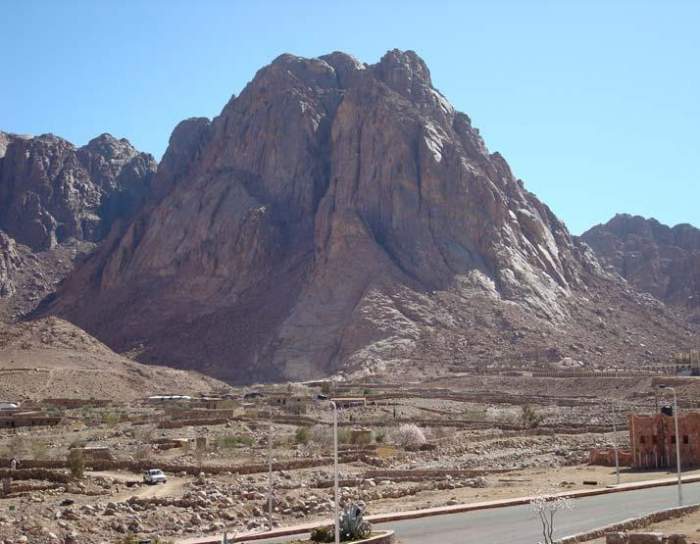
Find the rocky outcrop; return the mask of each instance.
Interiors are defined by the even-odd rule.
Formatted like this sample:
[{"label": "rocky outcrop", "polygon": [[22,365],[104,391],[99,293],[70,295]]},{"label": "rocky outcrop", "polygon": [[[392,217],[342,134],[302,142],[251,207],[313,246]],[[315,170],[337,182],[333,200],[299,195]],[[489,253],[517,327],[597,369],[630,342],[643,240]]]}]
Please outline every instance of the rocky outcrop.
[{"label": "rocky outcrop", "polygon": [[102,238],[115,218],[135,211],[134,202],[141,199],[156,168],[156,163],[150,155],[137,152],[125,139],[118,140],[107,134],[97,137],[81,148],[77,148],[67,141],[55,136],[49,134],[31,138],[10,138],[0,165],[0,227],[17,241],[35,250],[50,249],[70,238],[95,242]]},{"label": "rocky outcrop", "polygon": [[0,313],[5,319],[28,311],[42,298],[52,292],[55,286],[73,267],[73,262],[78,256],[94,249],[95,243],[102,239],[117,219],[127,219],[142,205],[150,190],[150,181],[156,170],[156,163],[150,155],[137,152],[128,141],[103,134],[79,149],[65,140],[52,135],[34,137],[18,136],[0,132]]},{"label": "rocky outcrop", "polygon": [[[574,240],[548,207],[527,191],[498,153],[490,153],[466,114],[457,112],[433,86],[427,66],[415,53],[393,50],[372,66],[339,52],[310,60],[286,54],[259,71],[239,96],[232,98],[215,120],[189,119],[176,128],[154,184],[158,197],[124,229],[113,233],[44,310],[68,317],[119,350],[135,353],[139,358],[198,368],[234,381],[282,378],[308,378],[339,371],[372,372],[395,368],[415,372],[483,364],[488,361],[539,360],[556,343],[562,356],[571,348],[601,361],[625,342],[638,346],[648,331],[602,330],[626,311],[644,327],[645,312],[664,313],[653,305],[641,312],[636,296],[604,273],[586,245]],[[616,297],[608,316],[597,307]]]},{"label": "rocky outcrop", "polygon": [[700,313],[700,230],[688,224],[681,224],[671,227],[661,224],[657,220],[623,214],[618,214],[606,224],[595,226],[582,235],[582,239],[593,248],[600,259],[639,290],[650,293],[661,300],[679,307]]},{"label": "rocky outcrop", "polygon": [[12,296],[15,292],[15,288],[14,279],[17,269],[21,262],[21,258],[18,254],[15,241],[0,230],[0,297],[5,297]]}]

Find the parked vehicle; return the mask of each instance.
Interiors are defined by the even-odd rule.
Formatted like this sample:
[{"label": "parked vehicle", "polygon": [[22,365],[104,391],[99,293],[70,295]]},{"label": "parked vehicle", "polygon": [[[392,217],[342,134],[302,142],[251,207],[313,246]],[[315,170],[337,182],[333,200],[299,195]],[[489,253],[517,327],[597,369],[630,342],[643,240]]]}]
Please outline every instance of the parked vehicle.
[{"label": "parked vehicle", "polygon": [[152,485],[160,483],[166,484],[167,479],[165,475],[162,470],[158,469],[150,469],[145,471],[143,477],[143,481],[147,484]]}]

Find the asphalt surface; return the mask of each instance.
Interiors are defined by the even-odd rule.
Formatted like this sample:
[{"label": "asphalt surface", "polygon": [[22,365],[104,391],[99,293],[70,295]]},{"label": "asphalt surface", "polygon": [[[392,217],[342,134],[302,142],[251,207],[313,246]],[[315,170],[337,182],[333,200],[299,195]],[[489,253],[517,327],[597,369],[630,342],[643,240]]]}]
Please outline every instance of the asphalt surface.
[{"label": "asphalt surface", "polygon": [[[536,544],[542,540],[537,514],[527,505],[515,506],[428,517],[384,523],[374,525],[374,529],[393,529],[400,543],[405,544],[468,544],[474,542],[488,542],[492,544]],[[555,538],[560,538],[661,510],[678,506],[676,485],[659,487],[573,499],[573,510],[558,512],[555,524],[556,529]],[[684,505],[700,504],[700,483],[683,484]],[[260,541],[268,544],[300,539],[303,535],[279,539]]]}]

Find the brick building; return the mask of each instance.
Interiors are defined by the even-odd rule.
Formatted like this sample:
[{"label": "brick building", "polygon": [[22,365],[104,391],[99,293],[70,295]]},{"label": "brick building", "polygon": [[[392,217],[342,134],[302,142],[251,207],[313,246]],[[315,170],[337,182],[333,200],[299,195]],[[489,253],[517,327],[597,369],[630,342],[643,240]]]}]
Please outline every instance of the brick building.
[{"label": "brick building", "polygon": [[[651,468],[676,467],[676,440],[673,416],[660,413],[653,415],[639,415],[633,414],[629,416],[629,423],[630,441],[632,453],[632,466],[636,468]],[[682,468],[700,465],[700,412],[687,412],[681,411],[678,418],[680,441],[681,464]]]}]

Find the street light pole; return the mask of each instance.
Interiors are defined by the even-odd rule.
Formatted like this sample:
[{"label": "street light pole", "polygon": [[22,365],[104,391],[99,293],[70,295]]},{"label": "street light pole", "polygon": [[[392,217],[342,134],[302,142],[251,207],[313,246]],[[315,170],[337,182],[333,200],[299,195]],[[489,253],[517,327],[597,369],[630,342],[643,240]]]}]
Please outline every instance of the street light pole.
[{"label": "street light pole", "polygon": [[339,486],[338,463],[338,421],[337,406],[336,402],[329,399],[324,395],[320,394],[315,399],[319,401],[328,401],[333,410],[333,437],[334,459],[334,508],[335,544],[340,544],[339,511]]},{"label": "street light pole", "polygon": [[338,463],[338,427],[337,406],[334,401],[329,401],[333,409],[333,422],[334,444],[334,507],[335,529],[335,544],[339,544],[340,540],[339,529],[339,496]]},{"label": "street light pole", "polygon": [[676,441],[676,455],[677,467],[678,489],[678,500],[679,506],[683,506],[682,483],[681,473],[682,469],[681,464],[680,445],[680,441],[678,417],[678,410],[677,397],[675,389],[671,387],[671,390],[673,394],[674,404],[674,421]]},{"label": "street light pole", "polygon": [[612,405],[612,412],[613,434],[613,443],[615,464],[616,474],[616,485],[620,485],[620,476],[619,461],[617,440],[616,433],[617,433],[616,422],[615,402],[613,398]]},{"label": "street light pole", "polygon": [[677,477],[678,501],[679,506],[683,505],[682,483],[681,470],[680,439],[679,432],[677,396],[675,388],[668,386],[661,386],[661,388],[668,389],[673,393],[673,410],[675,434],[676,450]]},{"label": "street light pole", "polygon": [[273,434],[272,429],[272,415],[270,414],[268,433],[268,504],[268,522],[270,531],[273,531],[273,485],[272,462],[272,438]]}]

